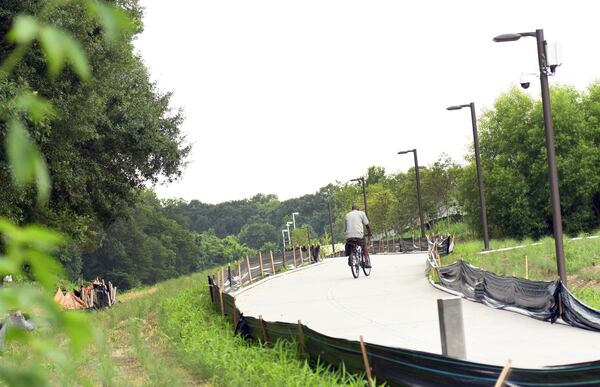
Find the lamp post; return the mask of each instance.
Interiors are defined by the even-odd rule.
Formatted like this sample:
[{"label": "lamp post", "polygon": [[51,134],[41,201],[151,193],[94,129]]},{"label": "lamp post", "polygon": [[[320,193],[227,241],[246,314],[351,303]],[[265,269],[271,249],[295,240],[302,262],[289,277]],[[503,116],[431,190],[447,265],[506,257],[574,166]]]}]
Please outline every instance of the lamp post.
[{"label": "lamp post", "polygon": [[459,110],[465,107],[469,107],[471,112],[472,127],[475,153],[476,168],[480,202],[481,217],[483,229],[484,246],[484,250],[489,250],[489,239],[486,207],[483,181],[483,177],[480,158],[480,153],[477,129],[477,121],[475,111],[475,106],[473,102],[466,104],[447,107],[447,110]]},{"label": "lamp post", "polygon": [[547,155],[547,159],[550,182],[551,194],[551,202],[553,222],[553,229],[557,262],[557,269],[560,279],[565,286],[567,285],[566,267],[564,254],[561,212],[554,141],[553,126],[551,111],[548,78],[549,73],[553,76],[556,66],[548,63],[547,56],[546,43],[542,29],[538,29],[534,32],[528,32],[498,35],[492,40],[495,42],[506,42],[519,40],[522,37],[536,37],[542,102],[545,132]]},{"label": "lamp post", "polygon": [[293,228],[296,229],[295,216],[300,214],[298,213],[300,212],[293,212],[292,215]]},{"label": "lamp post", "polygon": [[290,225],[292,225],[292,222],[287,222],[286,225],[288,236],[288,243],[291,244],[290,229]]},{"label": "lamp post", "polygon": [[328,206],[329,222],[331,239],[332,251],[332,257],[335,253],[335,245],[333,233],[332,218],[331,206],[331,202],[329,201],[327,202]]},{"label": "lamp post", "polygon": [[363,199],[364,205],[364,211],[368,219],[367,201],[365,185],[365,179],[364,177],[361,177],[353,179],[349,180],[352,181],[361,182],[362,186]]},{"label": "lamp post", "polygon": [[286,240],[285,242],[285,234],[287,230],[283,229],[282,231],[281,229],[282,233],[283,249],[285,255]]},{"label": "lamp post", "polygon": [[425,230],[423,213],[423,209],[421,193],[420,182],[419,170],[417,152],[416,148],[411,150],[401,151],[397,154],[404,154],[412,152],[414,156],[415,169],[416,179],[417,191],[417,195],[419,211],[420,222],[421,234],[421,238],[425,239],[426,238],[425,234]]}]

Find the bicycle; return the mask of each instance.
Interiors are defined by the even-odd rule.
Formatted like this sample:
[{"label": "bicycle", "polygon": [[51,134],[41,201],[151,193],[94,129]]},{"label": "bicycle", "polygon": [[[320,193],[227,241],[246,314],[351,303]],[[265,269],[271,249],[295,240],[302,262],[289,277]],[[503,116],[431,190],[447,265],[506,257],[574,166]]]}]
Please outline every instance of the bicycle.
[{"label": "bicycle", "polygon": [[358,278],[359,277],[361,266],[365,276],[369,276],[371,272],[371,268],[366,266],[366,258],[363,254],[362,247],[356,243],[352,243],[351,253],[349,258],[350,262],[351,271],[354,278]]}]

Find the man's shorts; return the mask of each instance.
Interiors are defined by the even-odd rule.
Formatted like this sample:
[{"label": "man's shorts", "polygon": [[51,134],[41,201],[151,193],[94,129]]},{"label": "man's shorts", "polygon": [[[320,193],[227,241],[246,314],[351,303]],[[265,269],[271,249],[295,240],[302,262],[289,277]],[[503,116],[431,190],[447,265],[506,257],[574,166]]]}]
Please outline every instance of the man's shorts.
[{"label": "man's shorts", "polygon": [[350,238],[346,240],[345,250],[345,254],[346,256],[350,256],[352,245],[355,244],[361,246],[361,247],[364,253],[365,249],[365,239],[363,238]]}]

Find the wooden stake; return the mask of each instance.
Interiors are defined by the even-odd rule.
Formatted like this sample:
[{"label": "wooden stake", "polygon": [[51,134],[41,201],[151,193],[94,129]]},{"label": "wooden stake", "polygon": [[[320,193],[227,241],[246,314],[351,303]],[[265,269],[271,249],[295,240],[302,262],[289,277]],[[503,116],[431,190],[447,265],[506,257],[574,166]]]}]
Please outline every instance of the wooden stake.
[{"label": "wooden stake", "polygon": [[221,287],[219,290],[220,301],[221,313],[221,314],[223,318],[225,314],[224,305],[223,294],[223,290]]},{"label": "wooden stake", "polygon": [[298,338],[300,346],[301,353],[304,355],[306,355],[306,351],[305,347],[303,330],[301,320],[298,320]]},{"label": "wooden stake", "polygon": [[270,257],[271,269],[272,275],[275,275],[275,269],[274,262],[273,253],[270,249],[269,255],[270,253]]},{"label": "wooden stake", "polygon": [[248,255],[247,257],[246,255],[246,261],[248,270],[248,274],[250,283],[252,283],[253,279],[252,278],[251,268]]},{"label": "wooden stake", "polygon": [[511,369],[511,360],[508,360],[495,384],[495,387],[499,387],[503,386],[505,381],[509,374]]},{"label": "wooden stake", "polygon": [[528,279],[528,257],[529,256],[525,255],[525,278]]},{"label": "wooden stake", "polygon": [[297,267],[296,256],[296,249],[295,247],[292,249],[293,253],[293,261],[294,267]]},{"label": "wooden stake", "polygon": [[263,261],[262,254],[259,250],[259,263],[260,267],[261,277],[265,275],[264,274]]},{"label": "wooden stake", "polygon": [[238,312],[235,304],[236,300],[236,297],[234,297],[233,300],[233,323],[234,333],[237,326],[238,320]]},{"label": "wooden stake", "polygon": [[221,267],[221,273],[222,287],[224,290],[225,286],[225,274],[224,267]]},{"label": "wooden stake", "polygon": [[262,335],[263,337],[263,344],[266,345],[268,344],[268,336],[266,330],[264,321],[261,314],[260,316],[259,314],[259,320],[261,328]]},{"label": "wooden stake", "polygon": [[360,337],[360,344],[362,355],[364,366],[366,371],[366,375],[368,379],[369,386],[373,387],[374,385],[372,378],[370,366],[368,360],[366,348],[364,342],[362,334]]},{"label": "wooden stake", "polygon": [[240,281],[240,287],[243,286],[243,279],[241,269],[241,263],[238,259],[237,265],[239,281]]}]

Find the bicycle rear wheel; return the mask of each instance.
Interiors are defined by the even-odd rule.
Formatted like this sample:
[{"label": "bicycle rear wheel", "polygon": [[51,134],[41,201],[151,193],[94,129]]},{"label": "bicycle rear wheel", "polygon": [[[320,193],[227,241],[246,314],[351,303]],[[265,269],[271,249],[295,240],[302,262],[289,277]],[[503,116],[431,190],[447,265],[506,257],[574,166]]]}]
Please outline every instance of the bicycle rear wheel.
[{"label": "bicycle rear wheel", "polygon": [[354,278],[358,278],[359,277],[360,269],[360,265],[358,257],[357,257],[355,252],[352,252],[350,256],[351,266],[351,271]]},{"label": "bicycle rear wheel", "polygon": [[365,266],[367,259],[366,257],[362,257],[361,264],[362,269],[365,275],[365,276],[369,276],[371,272],[371,268],[370,267],[368,268]]}]

